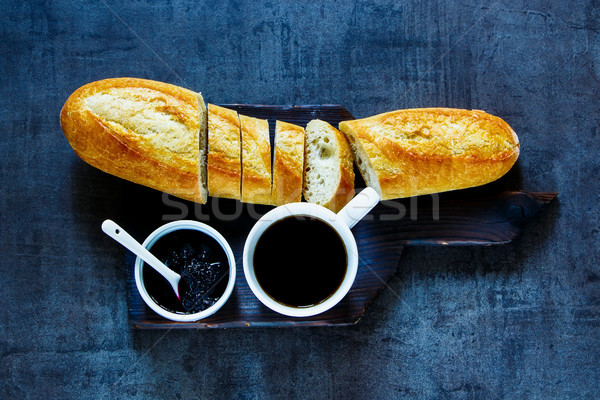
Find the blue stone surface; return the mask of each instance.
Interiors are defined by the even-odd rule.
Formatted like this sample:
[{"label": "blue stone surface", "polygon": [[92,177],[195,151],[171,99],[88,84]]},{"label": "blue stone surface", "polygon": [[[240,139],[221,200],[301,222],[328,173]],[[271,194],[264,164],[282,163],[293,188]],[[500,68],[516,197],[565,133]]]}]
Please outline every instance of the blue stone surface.
[{"label": "blue stone surface", "polygon": [[[577,1],[348,1],[296,2],[288,1],[40,1],[16,2],[1,0],[0,20],[0,349],[0,399],[26,399],[293,398],[386,399],[600,399],[600,179],[600,4],[597,0]],[[187,331],[133,331],[128,322],[123,250],[99,231],[103,218],[138,220],[130,231],[142,240],[158,223],[133,205],[142,201],[160,205],[160,194],[112,177],[84,164],[73,152],[60,130],[59,111],[71,92],[89,81],[120,76],[149,78],[199,90],[210,103],[287,104],[343,104],[358,118],[400,108],[437,106],[482,109],[505,119],[519,135],[523,149],[517,166],[523,190],[560,192],[560,199],[536,217],[510,245],[490,247],[407,247],[393,279],[356,326],[332,328],[246,329]]]}]

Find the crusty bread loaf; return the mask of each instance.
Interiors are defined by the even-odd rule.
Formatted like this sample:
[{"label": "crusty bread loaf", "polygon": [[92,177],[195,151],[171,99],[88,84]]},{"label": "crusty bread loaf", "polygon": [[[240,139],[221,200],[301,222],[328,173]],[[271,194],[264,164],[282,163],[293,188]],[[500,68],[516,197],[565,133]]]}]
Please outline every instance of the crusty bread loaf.
[{"label": "crusty bread loaf", "polygon": [[311,120],[306,128],[305,145],[305,167],[303,195],[307,202],[319,204],[335,212],[339,211],[354,196],[354,182],[353,159],[352,151],[344,135],[328,123],[320,120]]},{"label": "crusty bread loaf", "polygon": [[267,205],[270,204],[271,190],[271,150],[269,134],[269,126],[267,120],[240,115],[240,120],[242,147],[242,201],[248,203],[263,204]]},{"label": "crusty bread loaf", "polygon": [[383,199],[389,199],[428,194],[482,185],[500,178],[512,167],[519,155],[519,142],[515,133],[505,121],[482,111],[441,108],[424,108],[393,111],[363,119],[340,122],[340,127],[351,143],[359,169],[367,184],[377,190]]},{"label": "crusty bread loaf", "polygon": [[273,169],[273,181],[271,197],[271,204],[276,206],[294,202],[300,202],[302,197],[303,181],[304,147],[304,129],[296,125],[280,121],[276,121]]},{"label": "crusty bread loaf", "polygon": [[61,125],[64,133],[76,154],[91,165],[113,175],[186,199],[205,204],[207,197],[205,163],[206,129],[206,109],[201,95],[186,89],[160,82],[133,78],[113,78],[90,83],[76,90],[67,100],[61,112]]},{"label": "crusty bread loaf", "polygon": [[211,104],[208,104],[208,191],[210,196],[237,199],[241,199],[241,146],[239,117],[236,111]]}]

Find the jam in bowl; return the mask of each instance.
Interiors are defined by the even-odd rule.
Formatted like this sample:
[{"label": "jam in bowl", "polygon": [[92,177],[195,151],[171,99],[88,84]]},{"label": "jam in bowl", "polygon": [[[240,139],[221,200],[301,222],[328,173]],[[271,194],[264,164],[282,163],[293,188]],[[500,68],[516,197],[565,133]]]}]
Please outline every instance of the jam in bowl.
[{"label": "jam in bowl", "polygon": [[223,306],[233,291],[236,271],[235,260],[230,246],[220,233],[208,225],[196,221],[182,220],[169,223],[158,228],[148,236],[143,245],[170,269],[182,276],[179,285],[179,300],[169,283],[156,271],[139,258],[135,261],[135,281],[140,294],[147,305],[158,314],[173,321],[196,321],[210,316]]}]

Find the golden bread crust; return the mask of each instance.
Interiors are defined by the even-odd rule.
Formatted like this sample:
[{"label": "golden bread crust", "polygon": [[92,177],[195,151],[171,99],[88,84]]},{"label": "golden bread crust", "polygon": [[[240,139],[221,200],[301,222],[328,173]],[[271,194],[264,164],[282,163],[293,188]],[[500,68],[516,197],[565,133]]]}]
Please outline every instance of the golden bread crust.
[{"label": "golden bread crust", "polygon": [[210,104],[208,106],[208,191],[211,196],[236,199],[241,199],[241,154],[240,125],[238,113],[236,111]]},{"label": "golden bread crust", "polygon": [[[366,182],[370,181],[364,172],[371,167],[378,182],[373,182],[372,186],[379,189],[383,200],[428,194],[482,185],[498,179],[512,167],[519,155],[519,142],[515,133],[505,121],[482,111],[441,108],[426,108],[393,111],[358,120],[340,122],[340,127],[352,144],[357,155],[357,160]],[[366,154],[367,160],[359,159],[358,154]]]},{"label": "golden bread crust", "polygon": [[76,154],[89,164],[106,172],[130,181],[172,194],[185,199],[201,203],[206,203],[206,193],[199,183],[199,135],[201,127],[201,108],[199,95],[189,90],[161,82],[134,78],[113,78],[90,83],[79,88],[68,98],[61,112],[61,125],[64,133]]},{"label": "golden bread crust", "polygon": [[276,133],[273,169],[273,183],[271,197],[271,204],[277,206],[289,203],[301,201],[303,184],[304,150],[304,128],[299,126],[281,121],[276,121]]},{"label": "golden bread crust", "polygon": [[262,204],[269,205],[271,194],[271,149],[269,135],[269,126],[267,120],[249,117],[243,115],[239,115],[240,120],[242,147],[242,201],[248,203]]}]

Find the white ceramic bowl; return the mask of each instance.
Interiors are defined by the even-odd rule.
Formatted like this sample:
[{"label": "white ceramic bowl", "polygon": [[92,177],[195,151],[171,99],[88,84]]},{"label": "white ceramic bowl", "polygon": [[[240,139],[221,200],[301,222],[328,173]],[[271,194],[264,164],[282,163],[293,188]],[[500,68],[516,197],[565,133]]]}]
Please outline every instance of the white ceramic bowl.
[{"label": "white ceramic bowl", "polygon": [[137,288],[144,302],[155,312],[163,317],[173,321],[184,322],[196,321],[207,317],[213,314],[217,311],[226,303],[233,291],[236,277],[236,269],[235,258],[230,246],[224,237],[217,231],[213,228],[207,225],[196,221],[188,220],[181,220],[168,223],[158,228],[148,236],[142,245],[146,248],[151,251],[151,247],[163,236],[174,231],[181,230],[194,230],[199,231],[211,237],[217,241],[226,253],[229,266],[229,277],[227,286],[225,291],[216,303],[210,307],[200,312],[192,314],[180,314],[171,312],[158,305],[149,295],[143,283],[143,271],[144,261],[137,256],[135,266],[135,279]]}]

